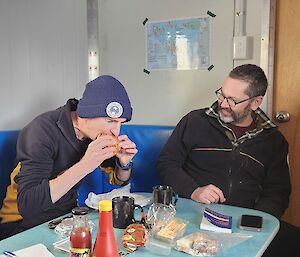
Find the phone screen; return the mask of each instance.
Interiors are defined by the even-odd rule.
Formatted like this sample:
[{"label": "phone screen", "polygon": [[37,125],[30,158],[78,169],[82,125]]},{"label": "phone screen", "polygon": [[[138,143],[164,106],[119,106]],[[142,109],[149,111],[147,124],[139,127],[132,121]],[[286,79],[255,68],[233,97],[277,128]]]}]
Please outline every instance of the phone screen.
[{"label": "phone screen", "polygon": [[240,228],[242,229],[246,229],[260,231],[262,227],[263,218],[261,216],[249,215],[242,215],[240,224]]}]

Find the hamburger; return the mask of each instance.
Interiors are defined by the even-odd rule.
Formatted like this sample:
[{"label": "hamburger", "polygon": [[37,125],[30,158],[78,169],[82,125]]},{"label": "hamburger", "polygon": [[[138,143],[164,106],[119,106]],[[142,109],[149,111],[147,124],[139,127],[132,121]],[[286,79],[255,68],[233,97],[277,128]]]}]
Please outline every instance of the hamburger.
[{"label": "hamburger", "polygon": [[[115,155],[119,152],[121,151],[121,147],[119,145],[119,141],[118,137],[117,137],[113,135],[112,134],[112,138],[117,142],[113,145],[111,145],[115,147],[115,151],[114,153]],[[107,135],[105,134],[101,133],[97,135],[96,139],[100,138],[102,136]]]}]

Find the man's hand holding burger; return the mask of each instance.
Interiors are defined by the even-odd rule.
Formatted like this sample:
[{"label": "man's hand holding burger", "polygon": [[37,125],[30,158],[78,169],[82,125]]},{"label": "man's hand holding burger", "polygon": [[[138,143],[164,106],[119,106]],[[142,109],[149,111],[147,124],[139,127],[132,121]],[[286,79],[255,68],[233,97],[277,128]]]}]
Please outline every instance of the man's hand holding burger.
[{"label": "man's hand holding burger", "polygon": [[132,159],[138,151],[136,147],[136,144],[130,140],[127,136],[128,135],[122,135],[118,137],[120,150],[116,153],[116,157],[118,158],[120,163],[122,166],[126,166]]}]

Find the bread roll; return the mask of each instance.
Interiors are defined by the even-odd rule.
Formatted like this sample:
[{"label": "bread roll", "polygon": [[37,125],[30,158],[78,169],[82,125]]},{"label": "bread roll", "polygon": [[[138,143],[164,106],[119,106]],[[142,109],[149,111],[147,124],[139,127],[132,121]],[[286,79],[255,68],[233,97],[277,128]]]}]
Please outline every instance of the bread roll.
[{"label": "bread roll", "polygon": [[[112,138],[115,139],[116,143],[113,145],[116,149],[114,153],[115,155],[119,152],[121,151],[121,147],[119,145],[119,141],[118,137],[117,137],[113,135],[112,134]],[[101,133],[99,134],[98,134],[96,139],[101,138],[99,137],[106,135],[102,133]]]}]

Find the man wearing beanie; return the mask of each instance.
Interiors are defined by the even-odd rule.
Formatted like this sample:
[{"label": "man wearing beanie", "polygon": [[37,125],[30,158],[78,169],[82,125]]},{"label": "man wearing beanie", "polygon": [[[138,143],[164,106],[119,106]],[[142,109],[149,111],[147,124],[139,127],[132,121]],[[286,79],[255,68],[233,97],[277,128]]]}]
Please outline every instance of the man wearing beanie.
[{"label": "man wearing beanie", "polygon": [[25,127],[20,133],[17,144],[16,167],[11,175],[11,184],[8,189],[0,214],[0,229],[1,233],[0,240],[34,226],[70,212],[77,204],[77,188],[80,181],[99,166],[108,175],[110,183],[120,185],[126,183],[130,177],[132,159],[137,152],[136,145],[125,135],[119,135],[121,124],[131,120],[132,112],[132,107],[124,86],[112,76],[103,75],[88,83],[82,97],[79,101],[75,99],[69,99],[66,104],[56,110],[47,112],[38,116]]}]

